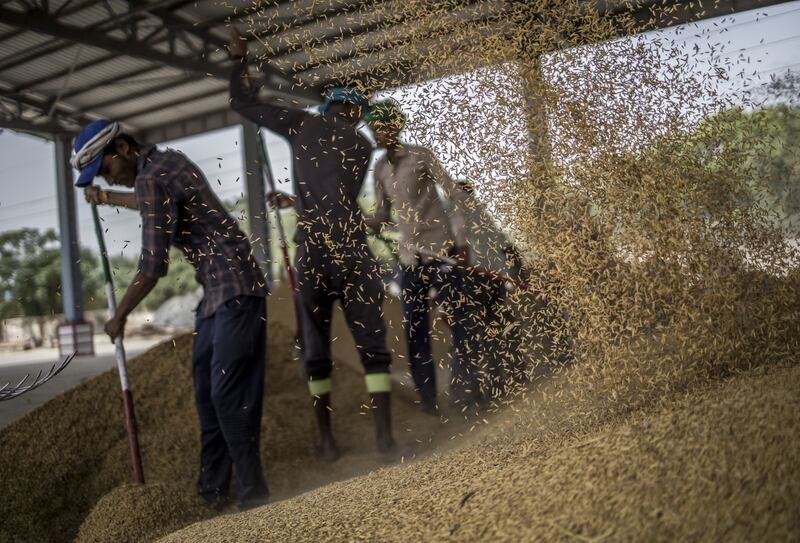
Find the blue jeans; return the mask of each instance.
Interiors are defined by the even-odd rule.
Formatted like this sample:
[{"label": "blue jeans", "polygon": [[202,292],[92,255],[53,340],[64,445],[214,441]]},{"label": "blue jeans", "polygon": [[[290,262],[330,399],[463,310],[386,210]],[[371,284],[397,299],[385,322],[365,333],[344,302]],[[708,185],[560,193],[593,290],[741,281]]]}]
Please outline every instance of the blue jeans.
[{"label": "blue jeans", "polygon": [[235,471],[237,496],[243,504],[264,502],[268,494],[262,471],[260,456],[260,435],[264,381],[266,338],[265,301],[263,297],[239,296],[223,303],[210,318],[197,318],[192,358],[196,405],[199,417],[201,434],[200,473],[197,486],[199,494],[213,504],[227,499],[231,478],[231,470]]},{"label": "blue jeans", "polygon": [[452,333],[451,352],[451,372],[450,395],[453,402],[475,402],[481,397],[477,373],[474,367],[475,358],[473,354],[478,347],[478,322],[475,318],[476,303],[466,289],[467,283],[463,273],[456,267],[444,268],[436,261],[402,267],[401,296],[404,329],[407,341],[410,370],[417,390],[424,405],[431,406],[436,403],[437,390],[434,361],[431,350],[429,291],[434,287],[444,303]]}]

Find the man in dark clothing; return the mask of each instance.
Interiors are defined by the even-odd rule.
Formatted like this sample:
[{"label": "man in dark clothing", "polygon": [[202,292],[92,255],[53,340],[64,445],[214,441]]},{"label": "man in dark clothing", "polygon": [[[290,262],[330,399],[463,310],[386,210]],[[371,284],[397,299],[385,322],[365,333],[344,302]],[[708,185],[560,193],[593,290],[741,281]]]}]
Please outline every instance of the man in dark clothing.
[{"label": "man in dark clothing", "polygon": [[351,89],[339,88],[330,93],[320,115],[314,115],[299,109],[266,104],[259,102],[247,76],[246,46],[234,29],[230,45],[230,53],[237,61],[232,74],[230,91],[232,108],[248,119],[286,138],[291,146],[294,161],[295,197],[277,193],[270,195],[271,202],[284,208],[294,204],[297,215],[295,274],[299,298],[298,307],[302,359],[306,371],[321,440],[320,452],[324,459],[334,461],[338,456],[330,421],[330,378],[332,367],[330,343],[330,327],[333,303],[339,300],[360,354],[375,421],[378,452],[390,455],[395,446],[391,428],[390,405],[390,356],[385,343],[386,328],[382,315],[383,289],[375,261],[368,248],[365,225],[357,199],[367,170],[371,152],[370,143],[356,131],[361,109],[368,101]]},{"label": "man in dark clothing", "polygon": [[[192,358],[196,402],[201,428],[201,468],[197,486],[199,494],[216,508],[222,507],[228,498],[232,469],[236,478],[236,492],[242,509],[266,503],[268,492],[263,476],[259,452],[266,340],[265,297],[267,290],[262,272],[252,255],[249,242],[213,192],[200,169],[182,154],[171,150],[160,151],[153,145],[141,145],[132,138],[120,132],[118,123],[95,121],[86,126],[76,138],[72,163],[81,172],[76,186],[85,187],[86,200],[91,203],[123,206],[140,210],[142,225],[142,250],[136,274],[105,330],[112,340],[123,333],[126,319],[168,270],[170,245],[179,248],[196,270],[196,279],[203,286],[204,296],[198,308]],[[96,176],[102,176],[111,184],[134,188],[134,193],[105,191],[90,186]]]}]

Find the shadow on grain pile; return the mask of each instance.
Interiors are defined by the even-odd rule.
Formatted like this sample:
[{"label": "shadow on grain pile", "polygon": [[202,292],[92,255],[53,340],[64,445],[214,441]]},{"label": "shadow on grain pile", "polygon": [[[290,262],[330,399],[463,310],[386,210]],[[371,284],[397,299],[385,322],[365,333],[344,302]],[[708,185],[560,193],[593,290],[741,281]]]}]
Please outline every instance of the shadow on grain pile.
[{"label": "shadow on grain pile", "polygon": [[569,411],[554,397],[539,396],[514,419],[508,420],[473,444],[405,466],[395,466],[325,487],[251,512],[225,516],[192,525],[161,540],[166,543],[226,541],[609,541],[788,541],[800,538],[800,419],[797,415],[800,404],[800,367],[796,363],[761,366],[675,394],[655,406],[602,421],[583,404],[584,411]]},{"label": "shadow on grain pile", "polygon": [[[0,541],[73,541],[128,541],[151,540],[209,515],[193,495],[199,454],[198,426],[191,382],[191,333],[163,343],[134,359],[130,365],[147,487],[120,486],[130,482],[130,461],[122,417],[117,372],[110,371],[60,396],[0,431]],[[345,456],[332,466],[317,461],[314,455],[316,431],[304,381],[298,378],[292,354],[293,333],[278,323],[270,323],[266,390],[262,437],[262,456],[272,496],[276,501],[338,480],[367,472],[381,466],[375,457],[372,417],[363,406],[367,399],[363,377],[345,366],[334,372],[334,427]],[[429,442],[440,423],[419,413],[410,398],[395,394],[396,435],[404,442]]]}]

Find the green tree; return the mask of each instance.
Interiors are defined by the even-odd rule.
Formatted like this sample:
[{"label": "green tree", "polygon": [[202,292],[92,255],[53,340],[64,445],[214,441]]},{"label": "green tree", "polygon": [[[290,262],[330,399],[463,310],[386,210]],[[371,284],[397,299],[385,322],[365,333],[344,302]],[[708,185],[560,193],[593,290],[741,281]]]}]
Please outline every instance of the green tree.
[{"label": "green tree", "polygon": [[[170,249],[170,263],[167,275],[159,280],[156,286],[148,295],[143,302],[143,307],[149,310],[154,310],[171,297],[185,294],[196,290],[199,286],[194,277],[194,269],[186,260],[179,249],[174,248]],[[110,264],[114,289],[118,299],[123,295],[132,280],[137,269],[137,259],[117,255],[110,258]]]},{"label": "green tree", "polygon": [[[38,317],[41,335],[44,336],[44,324],[45,318],[62,312],[61,259],[58,238],[53,229],[43,232],[29,228],[0,233],[0,317],[5,318],[25,316],[30,317]],[[102,283],[97,258],[88,249],[82,248],[80,252],[80,272],[82,277],[83,299],[84,309],[92,309],[104,305],[102,293]]]},{"label": "green tree", "polygon": [[704,120],[696,131],[697,139],[710,149],[717,150],[723,147],[733,147],[742,153],[741,167],[749,179],[749,198],[742,204],[763,206],[777,222],[800,214],[800,108],[787,105],[778,105],[748,112],[740,109],[729,110]]}]

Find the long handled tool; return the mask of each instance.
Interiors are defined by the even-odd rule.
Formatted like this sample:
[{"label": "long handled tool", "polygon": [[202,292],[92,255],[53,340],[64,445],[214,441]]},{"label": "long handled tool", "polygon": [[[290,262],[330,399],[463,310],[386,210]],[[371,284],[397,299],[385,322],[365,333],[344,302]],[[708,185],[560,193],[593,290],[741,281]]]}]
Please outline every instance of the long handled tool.
[{"label": "long handled tool", "polygon": [[[285,268],[287,275],[291,292],[292,302],[295,309],[296,320],[295,341],[295,346],[298,351],[302,351],[302,335],[299,299],[288,250],[288,245],[285,230],[283,224],[279,206],[274,206],[276,225]],[[270,192],[276,192],[276,187],[269,164],[269,160],[266,147],[261,134],[260,127],[257,131],[259,147],[262,161],[262,172],[267,181]],[[302,362],[302,357],[297,356],[297,373],[299,377],[306,378],[306,374],[304,366]]]},{"label": "long handled tool", "polygon": [[[528,289],[528,284],[523,281],[516,279],[504,274],[479,266],[473,266],[468,269],[468,273],[480,276],[490,280],[501,281],[505,283],[510,283],[516,287],[522,289]],[[441,255],[433,251],[420,248],[416,250],[419,255],[431,258],[449,266],[457,266],[457,259]]]},{"label": "long handled tool", "polygon": [[[133,483],[138,484],[144,484],[144,479],[132,393],[130,389],[127,375],[126,358],[122,335],[115,337],[115,353],[122,391],[124,412],[133,472]],[[113,318],[116,313],[116,301],[113,289],[113,282],[100,219],[96,204],[91,204],[92,212],[105,280],[109,317]]]},{"label": "long handled tool", "polygon": [[[499,281],[505,283],[509,283],[520,289],[525,290],[529,289],[529,283],[498,272],[496,272],[480,266],[473,266],[467,269],[469,274],[480,276],[490,280]],[[418,248],[417,252],[419,255],[431,258],[449,266],[456,266],[457,262],[454,258],[448,257],[423,248]],[[369,231],[371,235],[388,246],[392,249],[393,241],[379,232]]]},{"label": "long handled tool", "polygon": [[[296,286],[288,250],[287,238],[278,206],[274,206],[277,230],[284,263],[292,293],[293,300],[296,302]],[[265,143],[263,140],[260,127],[257,132],[259,145],[259,150],[262,160],[262,168],[263,174],[268,183],[270,192],[276,192],[276,188],[269,164]]]},{"label": "long handled tool", "polygon": [[16,386],[11,386],[10,381],[0,387],[0,401],[5,401],[13,399],[39,387],[60,373],[73,359],[77,355],[74,353],[58,364],[53,364],[47,373],[40,369],[33,381],[29,381],[30,374],[26,374],[22,380],[18,382]]}]

